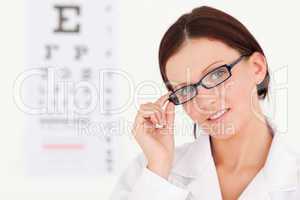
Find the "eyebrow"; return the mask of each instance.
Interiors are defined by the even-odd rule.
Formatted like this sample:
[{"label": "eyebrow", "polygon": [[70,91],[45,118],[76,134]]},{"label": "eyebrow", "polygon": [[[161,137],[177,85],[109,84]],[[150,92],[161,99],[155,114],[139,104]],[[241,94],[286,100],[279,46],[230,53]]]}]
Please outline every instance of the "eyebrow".
[{"label": "eyebrow", "polygon": [[[201,76],[203,76],[204,73],[207,72],[210,67],[217,63],[225,61],[223,60],[219,60],[217,61],[216,61],[205,67],[205,69],[201,72]],[[175,86],[174,85],[174,89],[178,88],[179,86],[183,86],[187,84],[186,82],[181,82],[183,83],[180,83]]]}]

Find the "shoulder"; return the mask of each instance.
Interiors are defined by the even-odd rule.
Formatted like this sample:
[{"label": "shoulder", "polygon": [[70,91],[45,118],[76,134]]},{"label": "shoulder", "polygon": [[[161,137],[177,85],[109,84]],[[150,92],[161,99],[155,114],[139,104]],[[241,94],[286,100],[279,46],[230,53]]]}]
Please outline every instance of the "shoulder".
[{"label": "shoulder", "polygon": [[285,135],[283,134],[279,137],[281,138],[280,140],[282,145],[284,149],[286,154],[285,156],[288,156],[294,160],[295,160],[298,165],[299,168],[300,166],[300,148],[295,145],[291,144],[292,143],[291,140]]},{"label": "shoulder", "polygon": [[297,148],[294,146],[286,144],[286,146],[285,144],[288,153],[295,161],[298,169],[300,172],[300,151],[299,147]]},{"label": "shoulder", "polygon": [[300,150],[299,146],[296,146],[286,134],[281,134],[281,135],[277,137],[277,143],[279,143],[278,148],[276,148],[276,152],[275,150],[276,155],[273,155],[275,162],[273,162],[273,166],[276,166],[277,170],[280,166],[284,166],[283,169],[287,170],[289,174],[293,174],[294,177],[295,175],[300,182]]},{"label": "shoulder", "polygon": [[269,123],[274,133],[274,135],[272,145],[276,150],[275,149],[276,154],[280,161],[282,159],[287,159],[291,160],[298,169],[300,169],[300,148],[294,144],[293,146],[292,141],[292,139],[288,136],[287,132],[280,132],[277,126],[272,120],[268,120]]}]

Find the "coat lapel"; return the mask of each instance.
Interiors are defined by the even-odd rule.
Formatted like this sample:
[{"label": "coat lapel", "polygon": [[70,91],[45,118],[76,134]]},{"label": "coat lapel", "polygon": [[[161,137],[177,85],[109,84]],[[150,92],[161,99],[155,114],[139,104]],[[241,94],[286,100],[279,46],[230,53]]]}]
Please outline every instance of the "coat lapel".
[{"label": "coat lapel", "polygon": [[200,176],[195,179],[189,186],[190,190],[195,197],[195,199],[212,200],[210,199],[217,200],[222,200],[222,197],[220,189],[219,184],[217,173],[215,167],[213,163],[209,162],[209,163],[203,170]]}]

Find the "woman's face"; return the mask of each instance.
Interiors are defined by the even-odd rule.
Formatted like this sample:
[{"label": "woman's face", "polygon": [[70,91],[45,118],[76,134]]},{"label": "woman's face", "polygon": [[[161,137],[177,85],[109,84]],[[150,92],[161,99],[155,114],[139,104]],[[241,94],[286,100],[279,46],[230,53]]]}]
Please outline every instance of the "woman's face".
[{"label": "woman's face", "polygon": [[[232,70],[232,76],[220,85],[211,89],[206,89],[203,87],[198,88],[198,95],[188,102],[182,105],[185,111],[193,121],[199,124],[205,133],[217,138],[228,138],[239,131],[244,126],[252,120],[255,115],[258,99],[256,88],[256,84],[262,81],[266,72],[266,67],[263,56],[258,53],[254,53],[251,57],[242,59]],[[220,41],[206,38],[200,38],[196,39],[190,39],[185,42],[177,53],[170,57],[166,64],[166,73],[169,80],[175,90],[185,85],[198,82],[206,73],[219,66],[231,63],[239,58],[240,54],[234,49]],[[211,120],[212,114],[225,109],[225,113],[215,120]]]}]

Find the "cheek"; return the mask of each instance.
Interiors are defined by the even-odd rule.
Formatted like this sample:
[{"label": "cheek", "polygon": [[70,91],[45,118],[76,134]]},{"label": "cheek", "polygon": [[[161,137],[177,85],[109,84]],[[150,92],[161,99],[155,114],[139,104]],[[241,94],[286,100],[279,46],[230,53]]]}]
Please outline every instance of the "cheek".
[{"label": "cheek", "polygon": [[[195,122],[201,123],[207,119],[207,117],[210,113],[213,108],[214,107],[207,108],[209,107],[203,107],[205,103],[204,101],[208,101],[206,100],[201,100],[201,101],[196,98],[200,98],[197,96],[192,100],[184,104],[183,105],[183,109],[188,116]],[[209,109],[211,110],[208,110]]]},{"label": "cheek", "polygon": [[184,110],[189,117],[194,121],[201,122],[205,120],[211,111],[215,110],[220,109],[223,104],[228,107],[232,108],[232,115],[227,119],[235,124],[239,124],[242,119],[243,118],[247,119],[247,115],[251,110],[251,97],[253,94],[253,84],[246,75],[242,75],[237,78],[233,77],[225,82],[225,83],[220,85],[216,88],[208,91],[207,92],[216,97],[216,102],[210,106],[205,105],[205,103],[201,104],[199,100],[196,99],[201,97],[196,97],[192,100],[182,105]]},{"label": "cheek", "polygon": [[239,79],[236,79],[231,82],[233,82],[229,89],[228,90],[227,89],[228,93],[227,95],[231,102],[233,107],[235,108],[237,112],[242,113],[244,115],[250,111],[251,107],[251,101],[253,94],[253,92],[257,92],[255,86],[247,76],[240,76]]},{"label": "cheek", "polygon": [[231,100],[232,95],[230,95],[232,92],[230,87],[228,87],[228,92],[225,84],[222,84],[215,88],[203,91],[202,90],[202,95],[200,94],[190,101],[185,104],[183,104],[183,108],[184,110],[194,122],[195,121],[201,122],[206,120],[208,116],[217,110],[218,110],[224,106],[227,107],[231,107],[232,103]]},{"label": "cheek", "polygon": [[252,111],[251,102],[252,104],[251,99],[253,95],[253,92],[256,92],[255,88],[252,82],[246,77],[240,76],[239,78],[231,80],[226,87],[226,97],[230,105],[229,105],[232,109],[231,113],[227,119],[226,123],[231,125],[233,133],[230,133],[230,135],[235,133],[239,131],[243,125],[248,123],[248,122],[251,117]]},{"label": "cheek", "polygon": [[211,106],[205,106],[205,109],[210,109],[212,110],[220,108],[221,104],[225,104],[225,105],[230,107],[231,111],[224,120],[217,124],[212,124],[206,121],[207,114],[204,114],[206,110],[201,110],[201,105],[198,105],[197,102],[196,97],[191,101],[183,105],[183,108],[193,121],[200,122],[203,129],[208,133],[215,137],[225,138],[230,137],[234,134],[240,130],[244,123],[248,123],[248,120],[251,114],[251,97],[253,96],[253,92],[256,92],[254,85],[249,77],[242,75],[238,77],[233,77],[225,82],[225,83],[217,87],[214,91],[210,90],[211,94],[216,95],[217,101]]}]

